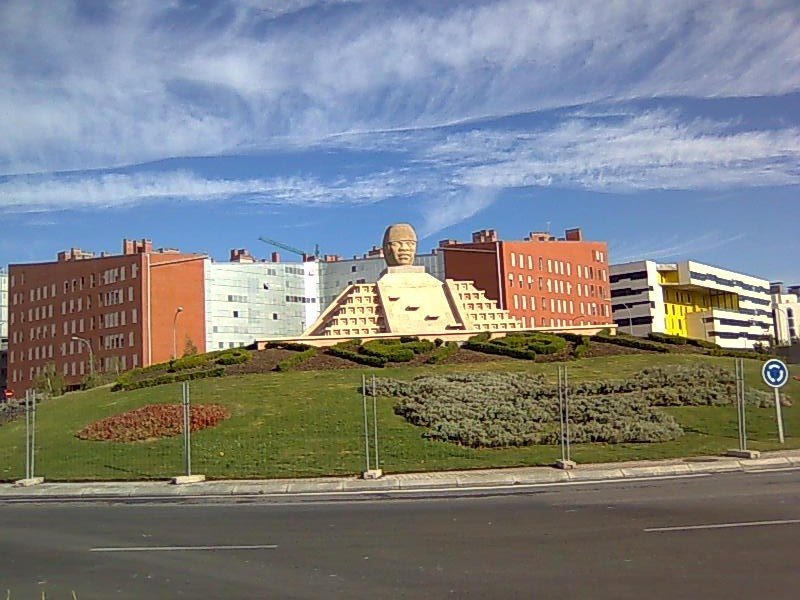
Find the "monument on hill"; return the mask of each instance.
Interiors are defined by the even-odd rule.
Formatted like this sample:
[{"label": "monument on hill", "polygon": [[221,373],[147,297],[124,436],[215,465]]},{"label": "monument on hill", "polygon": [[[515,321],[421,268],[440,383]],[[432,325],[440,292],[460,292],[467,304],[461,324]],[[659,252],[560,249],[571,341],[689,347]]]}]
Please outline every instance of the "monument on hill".
[{"label": "monument on hill", "polygon": [[436,336],[463,333],[465,338],[482,331],[499,332],[524,330],[523,323],[498,307],[495,301],[487,298],[484,291],[477,289],[471,281],[439,280],[428,274],[422,266],[413,266],[417,244],[417,233],[409,223],[398,223],[387,228],[383,240],[383,249],[387,267],[376,283],[351,284],[323,311],[315,323],[304,332],[302,337],[365,337],[384,334]]}]

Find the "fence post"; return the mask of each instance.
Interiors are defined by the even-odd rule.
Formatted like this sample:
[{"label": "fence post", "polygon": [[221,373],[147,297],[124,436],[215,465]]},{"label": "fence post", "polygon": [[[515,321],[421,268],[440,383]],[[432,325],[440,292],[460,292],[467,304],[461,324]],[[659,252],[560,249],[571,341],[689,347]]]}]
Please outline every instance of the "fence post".
[{"label": "fence post", "polygon": [[575,468],[576,463],[571,460],[569,422],[569,406],[568,383],[567,369],[566,365],[558,365],[558,392],[559,414],[561,433],[561,451],[562,455],[561,459],[557,461],[555,467],[566,470]]},{"label": "fence post", "polygon": [[372,378],[372,389],[373,411],[374,441],[375,463],[375,469],[380,470],[378,443],[378,429],[377,408],[377,404],[376,383],[375,376],[373,373]]},{"label": "fence post", "polygon": [[35,477],[35,439],[36,417],[36,391],[28,389],[25,394],[25,427],[26,437],[25,478],[14,482],[19,486],[31,486],[44,482],[44,477]]},{"label": "fence post", "polygon": [[375,464],[370,465],[370,457],[371,451],[369,437],[369,423],[367,399],[367,384],[366,375],[362,373],[362,398],[364,422],[364,438],[365,448],[366,470],[362,473],[363,479],[375,479],[380,478],[383,474],[379,467],[378,438],[376,386],[374,374],[372,377],[373,415],[373,420]]},{"label": "fence post", "polygon": [[183,382],[182,387],[182,402],[183,422],[184,444],[184,467],[186,477],[191,476],[191,426],[190,399],[188,382]]},{"label": "fence post", "polygon": [[184,475],[173,477],[171,483],[176,484],[197,483],[205,481],[205,475],[192,474],[191,461],[191,411],[189,386],[188,382],[182,382],[182,399],[181,403],[182,411],[182,427],[184,446]]},{"label": "fence post", "polygon": [[736,402],[737,406],[738,442],[738,449],[734,450],[729,450],[725,455],[741,458],[748,458],[752,459],[759,458],[761,452],[747,449],[746,407],[746,398],[744,368],[743,358],[734,359],[735,369]]},{"label": "fence post", "polygon": [[29,480],[32,478],[31,459],[31,442],[30,431],[31,427],[30,408],[30,390],[26,390],[25,395],[25,402],[26,446],[26,457],[25,480]]}]

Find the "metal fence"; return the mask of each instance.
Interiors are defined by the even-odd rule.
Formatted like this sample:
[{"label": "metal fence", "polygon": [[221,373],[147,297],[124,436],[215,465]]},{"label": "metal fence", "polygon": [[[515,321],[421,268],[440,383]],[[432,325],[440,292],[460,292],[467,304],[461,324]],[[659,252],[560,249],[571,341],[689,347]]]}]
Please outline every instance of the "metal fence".
[{"label": "metal fence", "polygon": [[[352,371],[352,387],[337,400],[315,402],[313,398],[298,398],[289,416],[270,402],[270,390],[265,387],[263,400],[253,413],[237,414],[235,397],[224,399],[232,409],[228,427],[224,422],[216,427],[192,432],[192,404],[215,399],[204,381],[163,386],[146,398],[181,406],[181,436],[126,443],[77,439],[67,408],[70,398],[50,402],[30,393],[24,400],[24,415],[0,427],[0,481],[40,478],[65,481],[166,479],[180,475],[201,474],[217,479],[278,478],[317,476],[363,475],[380,470],[389,473],[486,466],[486,451],[435,441],[418,442],[424,431],[407,423],[393,411],[394,400],[366,393],[374,383],[374,376]],[[528,464],[550,464],[573,461],[574,448],[570,439],[571,411],[567,365],[558,368],[560,444],[536,449],[535,457],[525,449],[494,453],[496,467]],[[748,407],[745,401],[744,368],[736,361],[736,404],[725,408],[731,412],[730,440],[743,450],[748,448]],[[118,411],[106,393],[95,398],[108,404],[92,408],[109,415]],[[415,444],[404,443],[414,437]],[[238,432],[227,436],[225,430]]]}]

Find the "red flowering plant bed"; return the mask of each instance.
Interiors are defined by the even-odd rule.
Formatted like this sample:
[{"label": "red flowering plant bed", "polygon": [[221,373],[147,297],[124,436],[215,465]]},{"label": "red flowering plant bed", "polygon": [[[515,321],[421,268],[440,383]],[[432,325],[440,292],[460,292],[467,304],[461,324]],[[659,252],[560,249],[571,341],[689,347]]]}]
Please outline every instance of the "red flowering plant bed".
[{"label": "red flowering plant bed", "polygon": [[[148,440],[174,436],[182,433],[183,414],[181,405],[176,404],[156,404],[149,405],[91,423],[76,434],[78,438],[86,440],[125,442]],[[218,405],[210,404],[208,405],[195,405],[191,407],[190,419],[192,432],[211,427],[230,417],[228,410]]]}]

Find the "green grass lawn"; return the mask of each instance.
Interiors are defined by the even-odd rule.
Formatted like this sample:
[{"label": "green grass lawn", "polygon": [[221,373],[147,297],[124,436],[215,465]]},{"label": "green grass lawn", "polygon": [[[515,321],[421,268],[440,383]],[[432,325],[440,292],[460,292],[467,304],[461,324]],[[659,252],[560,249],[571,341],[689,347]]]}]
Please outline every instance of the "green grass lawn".
[{"label": "green grass lawn", "polygon": [[[192,403],[222,403],[233,416],[216,427],[193,434],[192,471],[213,478],[268,478],[356,474],[366,469],[362,395],[358,391],[362,373],[406,379],[435,372],[483,370],[542,372],[555,382],[557,363],[504,362],[440,366],[276,373],[199,380],[190,384]],[[93,421],[149,403],[181,402],[180,385],[173,384],[159,387],[112,393],[108,387],[70,394],[40,404],[37,411],[36,474],[51,480],[108,480],[161,479],[183,473],[182,437],[135,443],[80,441],[74,433]],[[377,405],[380,465],[387,473],[552,464],[560,455],[560,447],[553,446],[479,450],[423,439],[424,430],[409,424],[393,413],[392,400],[378,399]],[[683,407],[666,409],[678,420],[687,433],[676,441],[656,444],[588,444],[572,446],[573,459],[581,463],[691,456],[720,453],[737,446],[738,436],[735,406],[723,407]],[[677,354],[664,355],[640,354],[567,362],[570,381],[629,377],[646,366],[711,362],[733,369],[733,359]],[[747,408],[749,448],[763,450],[800,447],[800,408],[783,408],[787,444],[778,444],[774,408]],[[0,426],[0,480],[24,478],[25,419]],[[748,387],[767,389],[760,377],[760,361],[744,360]],[[782,391],[800,402],[800,382],[792,381]],[[374,448],[369,448],[374,467]],[[372,399],[368,399],[371,420]]]}]

